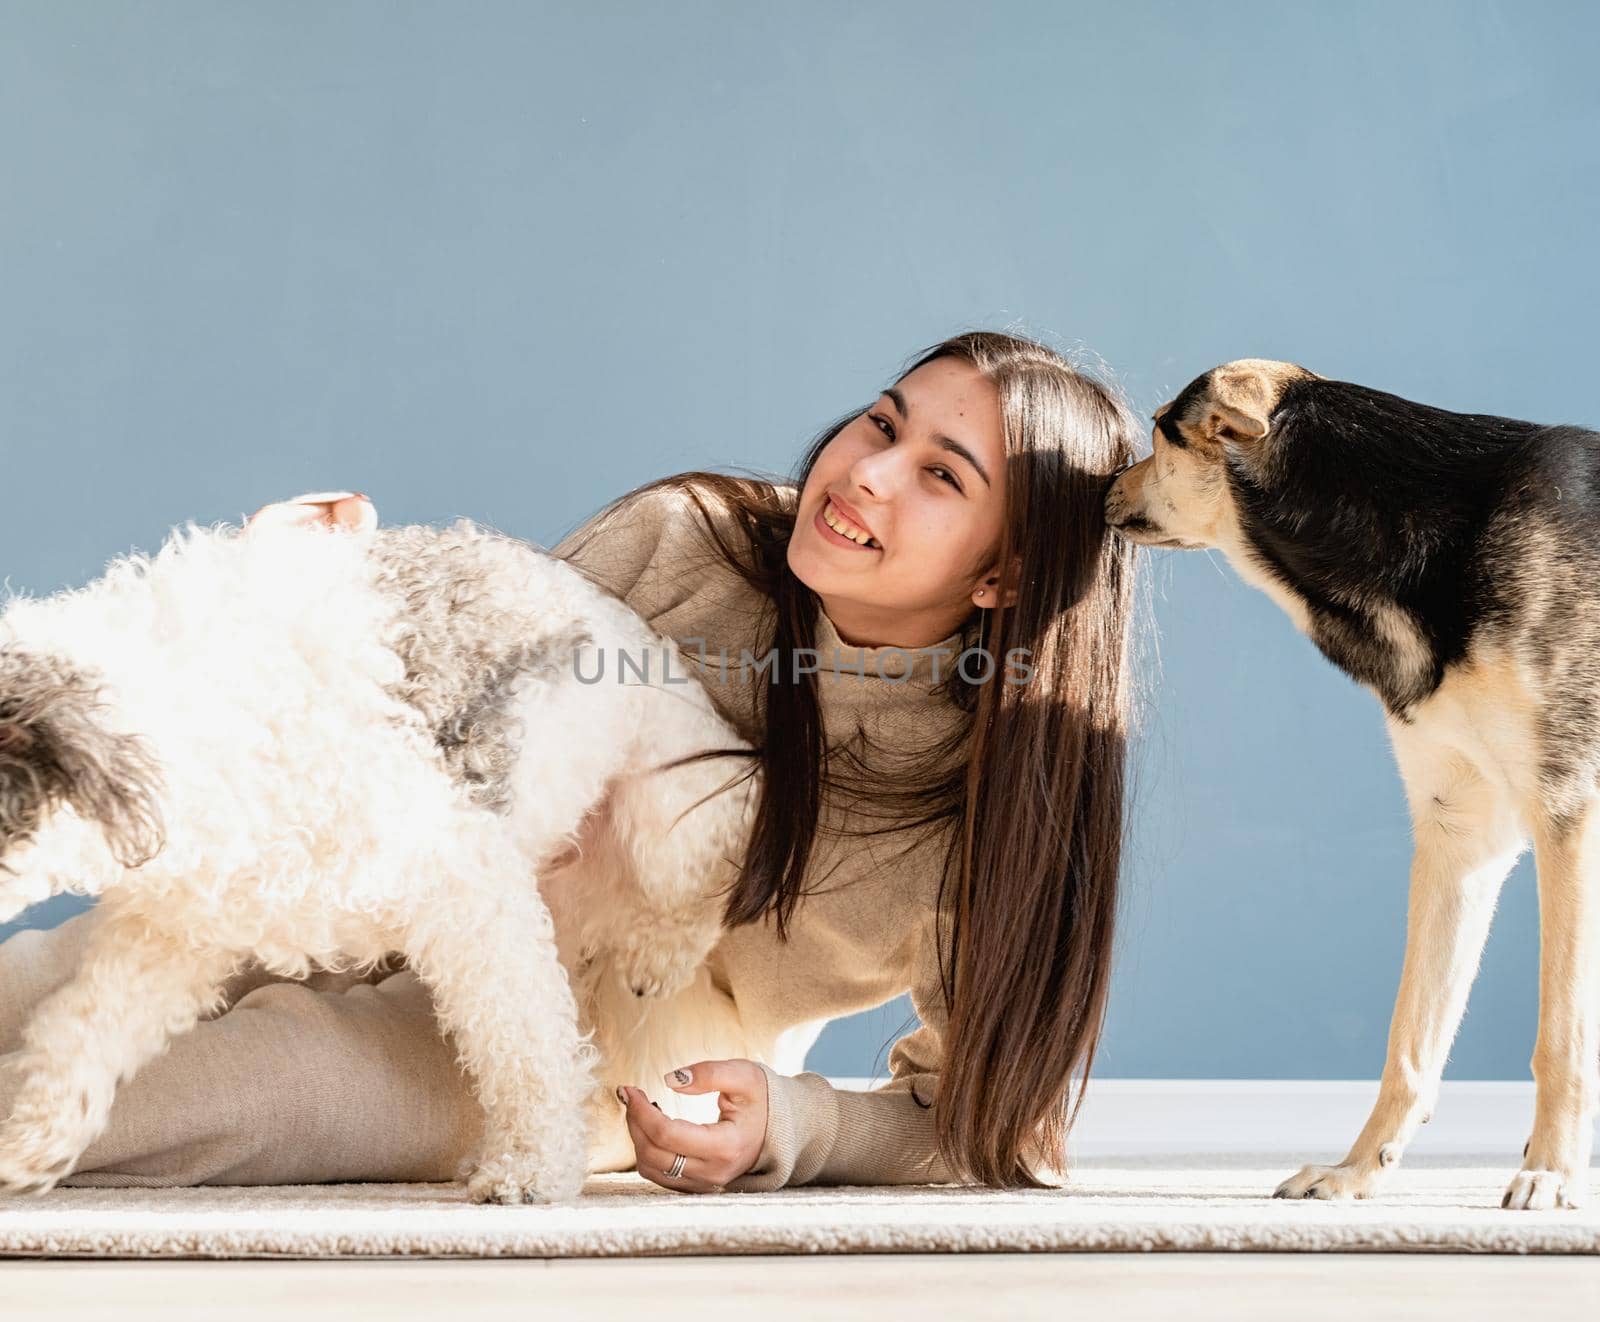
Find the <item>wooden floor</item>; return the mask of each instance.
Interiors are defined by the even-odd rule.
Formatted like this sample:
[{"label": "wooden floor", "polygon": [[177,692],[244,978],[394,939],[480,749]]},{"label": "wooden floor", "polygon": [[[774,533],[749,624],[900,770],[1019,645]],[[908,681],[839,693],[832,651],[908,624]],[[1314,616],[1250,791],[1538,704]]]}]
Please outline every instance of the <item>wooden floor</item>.
[{"label": "wooden floor", "polygon": [[225,1316],[232,1322],[336,1315],[341,1321],[429,1316],[455,1321],[551,1316],[564,1318],[729,1317],[765,1322],[922,1317],[1000,1318],[1007,1322],[1080,1316],[1127,1322],[1199,1322],[1203,1319],[1293,1318],[1295,1322],[1494,1318],[1529,1316],[1600,1317],[1600,1259],[1410,1255],[1041,1254],[1037,1255],[888,1255],[586,1260],[284,1262],[0,1261],[0,1316],[65,1322],[112,1317],[122,1321]]}]

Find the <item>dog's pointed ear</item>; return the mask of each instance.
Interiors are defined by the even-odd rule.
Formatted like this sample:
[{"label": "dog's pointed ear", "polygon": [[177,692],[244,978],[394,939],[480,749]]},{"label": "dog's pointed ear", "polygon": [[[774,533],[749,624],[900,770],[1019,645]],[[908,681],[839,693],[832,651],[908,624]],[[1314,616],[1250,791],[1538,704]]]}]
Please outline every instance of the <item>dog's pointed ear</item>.
[{"label": "dog's pointed ear", "polygon": [[1268,420],[1258,412],[1250,411],[1216,400],[1211,400],[1203,424],[1208,438],[1225,443],[1246,443],[1258,440],[1265,435],[1268,429]]},{"label": "dog's pointed ear", "polygon": [[1271,410],[1277,394],[1257,373],[1220,368],[1212,377],[1201,422],[1207,437],[1223,443],[1243,444],[1259,440],[1268,433]]},{"label": "dog's pointed ear", "polygon": [[1209,378],[1202,407],[1197,411],[1206,437],[1225,444],[1248,444],[1262,440],[1271,429],[1271,420],[1286,386],[1295,380],[1313,375],[1295,364],[1262,359],[1241,359],[1214,369]]}]

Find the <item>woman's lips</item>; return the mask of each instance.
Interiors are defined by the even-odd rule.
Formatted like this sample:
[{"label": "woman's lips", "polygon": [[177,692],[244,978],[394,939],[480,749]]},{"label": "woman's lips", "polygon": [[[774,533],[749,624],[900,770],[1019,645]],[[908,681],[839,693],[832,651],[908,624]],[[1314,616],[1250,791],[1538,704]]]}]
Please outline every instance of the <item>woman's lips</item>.
[{"label": "woman's lips", "polygon": [[881,550],[881,547],[871,547],[856,542],[834,531],[823,518],[823,511],[827,503],[826,498],[816,511],[813,521],[814,525],[824,539],[838,545],[860,552],[875,552]]}]

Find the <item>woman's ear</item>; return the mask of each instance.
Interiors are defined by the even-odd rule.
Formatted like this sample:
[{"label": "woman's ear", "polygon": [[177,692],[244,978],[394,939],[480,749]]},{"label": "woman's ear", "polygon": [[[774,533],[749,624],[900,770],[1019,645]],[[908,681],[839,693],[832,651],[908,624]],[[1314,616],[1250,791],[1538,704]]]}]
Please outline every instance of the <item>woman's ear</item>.
[{"label": "woman's ear", "polygon": [[[973,589],[972,600],[979,608],[993,608],[1000,599],[1000,587],[998,573],[992,570],[980,579]],[[1017,600],[1016,584],[1021,581],[1021,556],[1012,556],[1012,571],[1004,595],[1004,605],[1008,609],[1014,606]]]}]

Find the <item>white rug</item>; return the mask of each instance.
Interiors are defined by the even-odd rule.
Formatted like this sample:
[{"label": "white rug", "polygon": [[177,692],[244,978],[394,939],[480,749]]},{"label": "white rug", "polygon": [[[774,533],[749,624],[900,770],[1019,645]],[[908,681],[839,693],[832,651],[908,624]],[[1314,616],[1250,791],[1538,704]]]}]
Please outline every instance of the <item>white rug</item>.
[{"label": "white rug", "polygon": [[44,1196],[0,1203],[0,1255],[193,1258],[580,1257],[780,1253],[1128,1251],[1367,1251],[1600,1254],[1600,1210],[1512,1214],[1498,1209],[1498,1199],[1515,1163],[1471,1164],[1426,1158],[1400,1171],[1383,1201],[1339,1205],[1268,1198],[1289,1159],[1213,1155],[1087,1159],[1066,1189],[1004,1195],[954,1186],[782,1190],[776,1193],[689,1197],[669,1193],[630,1174],[595,1177],[581,1203],[559,1209],[480,1207],[465,1202],[456,1186],[352,1184],[264,1188],[60,1189]]},{"label": "white rug", "polygon": [[[669,1193],[630,1174],[594,1178],[582,1202],[562,1209],[474,1207],[451,1185],[323,1185],[268,1188],[59,1189],[40,1199],[0,1200],[0,1256],[226,1257],[581,1257],[784,1253],[1152,1251],[1347,1251],[1600,1254],[1600,1169],[1590,1178],[1596,1205],[1579,1212],[1511,1213],[1498,1208],[1533,1111],[1528,1083],[1446,1082],[1432,1123],[1419,1132],[1381,1200],[1340,1205],[1270,1199],[1272,1188],[1306,1161],[1337,1161],[1364,1118],[1377,1089],[1373,1082],[1096,1080],[1074,1132],[1074,1179],[1065,1189],[1002,1195],[954,1186],[792,1189],[774,1193],[692,1197]],[[840,1087],[866,1087],[866,1080],[834,1079]]]}]

